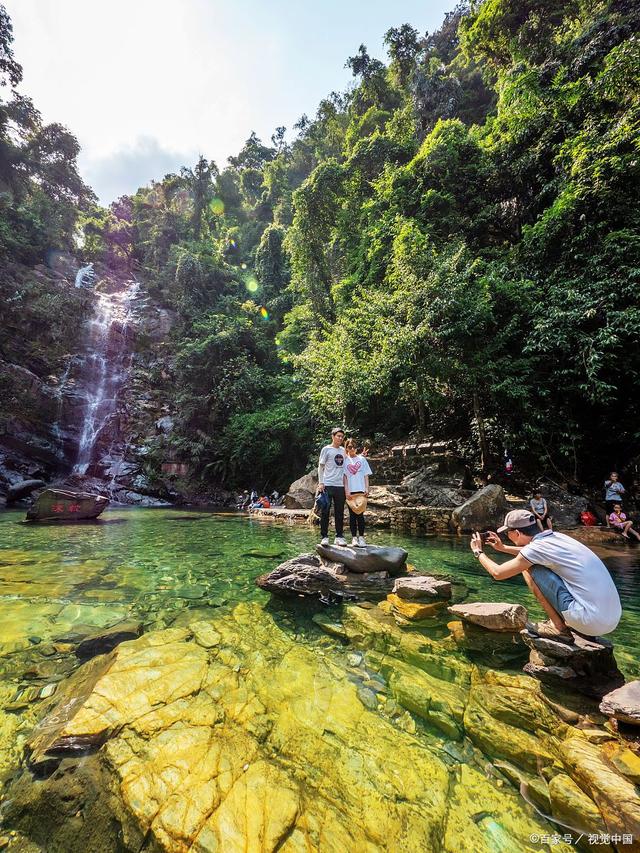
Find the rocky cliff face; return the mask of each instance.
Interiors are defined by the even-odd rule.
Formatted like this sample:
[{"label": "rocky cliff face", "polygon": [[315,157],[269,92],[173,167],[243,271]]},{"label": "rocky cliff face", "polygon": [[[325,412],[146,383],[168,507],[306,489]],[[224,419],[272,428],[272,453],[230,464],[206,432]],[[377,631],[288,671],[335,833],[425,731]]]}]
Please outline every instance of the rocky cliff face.
[{"label": "rocky cliff face", "polygon": [[[21,286],[28,292],[30,286],[48,298],[52,313],[44,311],[30,322],[30,346],[0,347],[0,500],[17,484],[28,479],[99,490],[124,503],[150,503],[173,496],[172,485],[161,478],[165,439],[174,424],[166,401],[172,377],[172,360],[169,336],[176,317],[172,312],[154,302],[137,282],[116,279],[102,271],[92,292],[74,287],[75,264],[70,261],[63,269],[40,268],[26,272],[15,271],[11,286],[19,295]],[[8,337],[18,340],[20,319],[19,313]],[[72,317],[73,324],[65,329],[60,314]]]}]

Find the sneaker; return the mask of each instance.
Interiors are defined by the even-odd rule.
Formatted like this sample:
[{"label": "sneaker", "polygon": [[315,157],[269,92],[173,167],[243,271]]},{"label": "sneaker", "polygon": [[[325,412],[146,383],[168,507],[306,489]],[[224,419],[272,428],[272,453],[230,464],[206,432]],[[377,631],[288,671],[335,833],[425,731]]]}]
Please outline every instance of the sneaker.
[{"label": "sneaker", "polygon": [[366,547],[367,544],[364,536],[359,536],[358,539],[358,543],[357,543],[359,547]]},{"label": "sneaker", "polygon": [[335,546],[347,546],[347,542],[346,541],[343,537],[339,536],[337,536],[334,541]]},{"label": "sneaker", "polygon": [[320,544],[323,546],[328,546],[329,544],[329,538],[325,536],[325,537],[322,538]]},{"label": "sneaker", "polygon": [[551,620],[535,623],[527,622],[526,626],[529,631],[544,639],[548,639],[570,644],[574,644],[574,637],[568,627],[562,631],[558,630]]},{"label": "sneaker", "polygon": [[360,543],[359,544],[359,539],[357,536],[353,536],[355,537],[352,537],[351,546],[354,547],[358,546]]}]

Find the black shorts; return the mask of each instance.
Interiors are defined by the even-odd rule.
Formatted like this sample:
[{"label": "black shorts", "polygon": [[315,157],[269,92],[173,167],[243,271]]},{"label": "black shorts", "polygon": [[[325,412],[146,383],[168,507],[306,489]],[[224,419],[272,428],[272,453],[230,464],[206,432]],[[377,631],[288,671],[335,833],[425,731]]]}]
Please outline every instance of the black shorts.
[{"label": "black shorts", "polygon": [[607,515],[613,512],[614,506],[619,505],[623,507],[622,500],[606,500],[605,503]]}]

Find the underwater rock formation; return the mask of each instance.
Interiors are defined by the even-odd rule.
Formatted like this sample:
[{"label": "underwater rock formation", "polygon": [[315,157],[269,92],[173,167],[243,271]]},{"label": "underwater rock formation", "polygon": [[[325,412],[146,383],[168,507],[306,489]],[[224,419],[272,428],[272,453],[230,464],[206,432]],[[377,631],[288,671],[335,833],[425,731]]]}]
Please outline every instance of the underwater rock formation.
[{"label": "underwater rock formation", "polygon": [[[33,769],[60,765],[48,778],[34,781],[28,771],[14,782],[6,802],[5,824],[26,838],[41,842],[45,825],[48,846],[68,852],[104,849],[104,841],[118,837],[119,851],[154,850],[181,853],[192,850],[252,851],[256,853],[360,850],[457,851],[540,850],[533,836],[579,832],[624,832],[640,839],[640,799],[632,781],[607,758],[619,739],[611,733],[602,745],[595,722],[588,731],[561,721],[536,681],[473,664],[458,654],[454,640],[434,640],[418,632],[402,630],[377,607],[345,607],[341,621],[352,651],[323,653],[300,642],[258,605],[241,604],[220,619],[152,632],[86,664],[69,680],[29,744]],[[51,803],[61,802],[60,787],[65,780],[76,819],[74,836],[54,818],[46,824],[42,818]],[[80,747],[93,754],[79,762],[72,757]],[[573,847],[560,841],[553,849],[568,853]]]}]

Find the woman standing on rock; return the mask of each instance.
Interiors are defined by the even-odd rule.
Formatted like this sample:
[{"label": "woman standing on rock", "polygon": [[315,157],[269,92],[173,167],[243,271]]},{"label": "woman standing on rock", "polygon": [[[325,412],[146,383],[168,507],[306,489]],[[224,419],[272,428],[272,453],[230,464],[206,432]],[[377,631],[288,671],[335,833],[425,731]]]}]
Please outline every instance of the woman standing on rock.
[{"label": "woman standing on rock", "polygon": [[349,520],[352,537],[352,546],[365,547],[367,542],[364,537],[365,525],[364,512],[366,508],[369,491],[369,476],[372,472],[367,459],[364,455],[357,453],[357,447],[354,439],[348,439],[344,446],[347,456],[344,477],[345,498],[349,511]]}]

